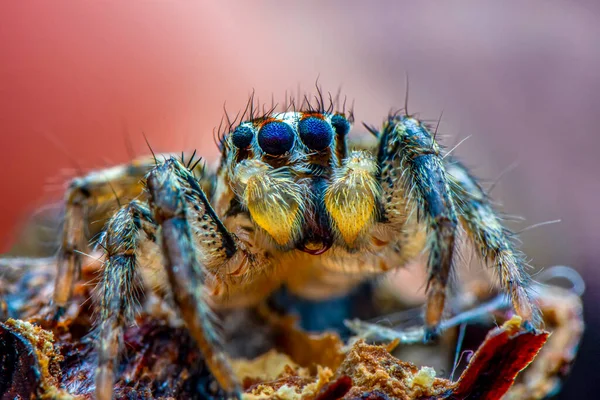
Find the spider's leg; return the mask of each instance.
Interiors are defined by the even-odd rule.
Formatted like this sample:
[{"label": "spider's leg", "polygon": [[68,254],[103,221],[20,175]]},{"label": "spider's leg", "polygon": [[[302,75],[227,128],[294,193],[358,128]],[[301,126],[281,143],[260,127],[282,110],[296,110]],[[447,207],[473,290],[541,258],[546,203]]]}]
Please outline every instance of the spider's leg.
[{"label": "spider's leg", "polygon": [[445,302],[447,285],[452,266],[458,220],[451,195],[440,150],[427,128],[419,121],[409,116],[394,115],[389,117],[380,136],[378,159],[381,170],[380,181],[382,188],[382,219],[402,232],[404,227],[416,219],[421,224],[425,226],[427,233],[427,249],[429,253],[428,265],[429,277],[427,288],[427,299],[425,315],[426,331],[426,341],[438,335]]},{"label": "spider's leg", "polygon": [[54,319],[59,319],[71,297],[74,284],[80,275],[82,254],[87,248],[87,229],[89,225],[88,221],[91,205],[98,209],[103,209],[108,205],[116,204],[119,199],[125,202],[130,200],[139,195],[143,190],[140,180],[155,163],[145,160],[141,160],[129,164],[93,172],[84,177],[76,178],[71,181],[65,197],[65,210],[60,249],[58,255],[58,267],[53,298],[53,305],[55,309]]},{"label": "spider's leg", "polygon": [[241,388],[231,369],[230,363],[215,326],[215,317],[205,299],[205,283],[208,278],[217,279],[210,271],[216,271],[216,266],[221,265],[225,270],[227,262],[243,254],[242,246],[237,238],[228,232],[210,205],[205,194],[188,170],[173,157],[152,170],[147,176],[147,185],[154,217],[161,227],[161,238],[166,269],[175,302],[180,311],[186,325],[205,357],[206,362],[214,376],[224,390],[237,397],[241,397]]},{"label": "spider's leg", "polygon": [[96,399],[101,400],[110,400],[112,396],[117,361],[123,333],[124,325],[133,322],[135,298],[138,250],[144,241],[155,241],[156,226],[148,208],[140,202],[134,200],[119,210],[108,222],[100,242],[106,253],[106,259],[101,280],[99,287],[102,292],[100,306],[98,325],[98,367],[96,373]]},{"label": "spider's leg", "polygon": [[494,265],[500,278],[502,288],[509,295],[517,314],[522,317],[524,321],[536,324],[540,322],[539,310],[534,304],[529,290],[531,286],[531,278],[525,269],[525,263],[523,255],[516,248],[513,239],[515,235],[502,225],[501,219],[493,208],[489,199],[476,180],[463,165],[454,160],[447,165],[450,188],[459,212],[461,224],[464,228],[484,259]]}]

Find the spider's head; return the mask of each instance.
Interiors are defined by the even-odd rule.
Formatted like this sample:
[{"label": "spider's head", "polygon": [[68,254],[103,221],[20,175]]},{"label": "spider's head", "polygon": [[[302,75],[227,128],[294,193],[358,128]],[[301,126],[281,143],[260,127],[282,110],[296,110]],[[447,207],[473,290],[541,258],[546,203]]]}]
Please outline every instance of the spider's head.
[{"label": "spider's head", "polygon": [[324,193],[333,174],[346,154],[346,137],[351,127],[351,120],[341,113],[334,113],[308,111],[276,113],[241,123],[224,138],[224,166],[228,171],[229,182],[240,204],[248,211],[253,222],[266,232],[280,246],[287,248],[296,248],[317,254],[329,248],[333,242],[330,219],[323,205]]}]

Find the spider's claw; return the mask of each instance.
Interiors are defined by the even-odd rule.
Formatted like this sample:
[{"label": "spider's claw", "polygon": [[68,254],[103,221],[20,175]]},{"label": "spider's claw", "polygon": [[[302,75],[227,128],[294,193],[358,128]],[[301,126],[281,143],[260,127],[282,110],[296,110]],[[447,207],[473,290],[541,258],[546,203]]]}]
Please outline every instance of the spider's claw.
[{"label": "spider's claw", "polygon": [[524,320],[522,323],[522,328],[528,332],[534,333],[537,331],[533,323],[529,320]]},{"label": "spider's claw", "polygon": [[52,317],[51,322],[56,323],[60,322],[59,321],[64,315],[66,311],[66,307],[62,306],[57,306],[53,307],[54,311]]},{"label": "spider's claw", "polygon": [[442,332],[438,324],[433,326],[429,326],[425,327],[425,330],[423,342],[426,344],[431,344],[437,342],[440,337]]}]

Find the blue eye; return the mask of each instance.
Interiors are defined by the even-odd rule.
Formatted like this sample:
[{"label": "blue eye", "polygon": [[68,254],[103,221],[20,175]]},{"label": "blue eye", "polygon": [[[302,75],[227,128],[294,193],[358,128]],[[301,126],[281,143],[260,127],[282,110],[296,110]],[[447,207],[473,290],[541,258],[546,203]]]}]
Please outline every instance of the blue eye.
[{"label": "blue eye", "polygon": [[331,117],[331,123],[333,127],[338,135],[347,135],[351,128],[350,122],[341,114],[337,114]]},{"label": "blue eye", "polygon": [[310,149],[319,151],[325,149],[330,145],[333,138],[333,130],[330,124],[325,120],[315,117],[308,117],[299,121],[298,128],[299,134],[303,143]]},{"label": "blue eye", "polygon": [[232,141],[235,146],[241,149],[246,148],[250,145],[253,139],[254,133],[253,129],[247,126],[238,126],[232,134]]},{"label": "blue eye", "polygon": [[264,152],[270,155],[281,155],[289,151],[293,147],[295,139],[294,131],[292,129],[288,124],[280,121],[273,121],[265,124],[261,127],[258,133],[258,141],[259,145]]}]

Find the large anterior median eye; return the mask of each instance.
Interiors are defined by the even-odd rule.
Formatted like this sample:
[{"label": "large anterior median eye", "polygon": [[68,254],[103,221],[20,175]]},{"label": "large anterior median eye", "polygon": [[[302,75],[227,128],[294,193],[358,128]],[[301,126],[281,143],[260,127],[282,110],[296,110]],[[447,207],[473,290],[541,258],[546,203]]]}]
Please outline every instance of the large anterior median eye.
[{"label": "large anterior median eye", "polygon": [[293,129],[286,123],[279,121],[273,121],[265,124],[261,127],[258,133],[258,141],[259,145],[264,152],[270,155],[281,155],[289,151],[294,146],[295,137]]},{"label": "large anterior median eye", "polygon": [[308,117],[301,120],[298,125],[298,129],[301,140],[309,149],[319,151],[325,149],[330,145],[333,138],[333,130],[331,125],[326,121],[320,118],[314,117]]}]

